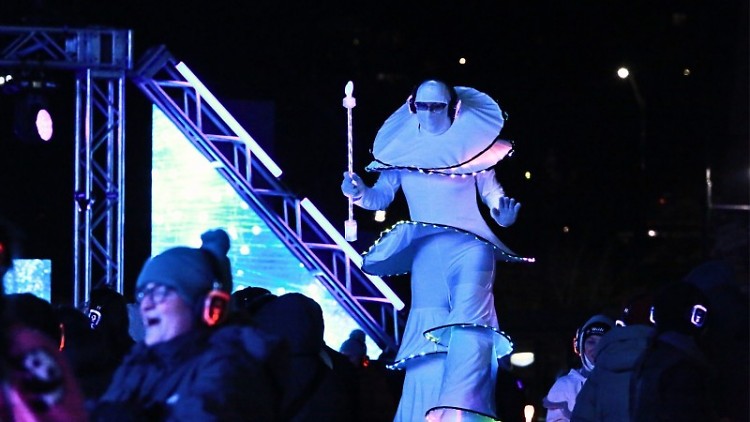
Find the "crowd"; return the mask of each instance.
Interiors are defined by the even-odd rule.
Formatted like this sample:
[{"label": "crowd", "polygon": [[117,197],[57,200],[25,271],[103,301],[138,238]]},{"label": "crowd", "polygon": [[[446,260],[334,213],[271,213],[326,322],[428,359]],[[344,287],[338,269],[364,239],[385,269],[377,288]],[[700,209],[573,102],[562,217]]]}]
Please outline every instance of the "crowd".
[{"label": "crowd", "polygon": [[544,400],[547,422],[606,422],[710,421],[727,422],[748,420],[750,395],[748,295],[739,286],[729,264],[715,259],[698,265],[681,280],[666,283],[653,292],[639,292],[628,301],[616,323],[605,315],[595,315],[577,331],[575,345],[583,365],[555,381]]},{"label": "crowd", "polygon": [[[391,421],[396,413],[403,379],[385,368],[386,360],[368,358],[364,332],[355,329],[337,351],[323,341],[324,325],[321,307],[313,300],[297,292],[278,296],[256,286],[233,291],[228,258],[229,238],[223,230],[205,232],[201,248],[175,247],[147,260],[137,280],[137,303],[143,323],[143,338],[136,341],[130,336],[127,300],[120,294],[104,286],[93,290],[84,309],[56,305],[28,293],[0,295],[3,322],[0,409],[0,421]],[[628,302],[616,323],[606,315],[594,315],[575,332],[574,347],[583,364],[556,380],[544,401],[547,421],[741,421],[748,416],[748,308],[745,294],[738,289],[728,265],[713,260],[694,269],[683,280],[666,284],[652,294],[640,294]],[[502,386],[501,375],[496,386],[498,409],[504,420],[521,420],[525,394]],[[0,277],[12,266],[12,243],[7,231],[0,230]]]},{"label": "crowd", "polygon": [[[203,233],[201,248],[174,247],[146,261],[136,281],[136,302],[143,327],[142,338],[136,340],[130,335],[128,303],[123,295],[107,287],[94,288],[84,309],[55,305],[30,293],[1,295],[4,321],[0,378],[4,387],[0,396],[0,420],[5,421],[323,421],[390,421],[397,405],[392,379],[385,376],[385,365],[366,356],[362,331],[356,331],[339,352],[323,342],[324,322],[321,307],[309,297],[294,292],[278,296],[255,286],[232,292],[231,268],[226,255],[229,249],[229,237],[222,229]],[[8,230],[0,230],[0,277],[12,266],[12,243]]]}]

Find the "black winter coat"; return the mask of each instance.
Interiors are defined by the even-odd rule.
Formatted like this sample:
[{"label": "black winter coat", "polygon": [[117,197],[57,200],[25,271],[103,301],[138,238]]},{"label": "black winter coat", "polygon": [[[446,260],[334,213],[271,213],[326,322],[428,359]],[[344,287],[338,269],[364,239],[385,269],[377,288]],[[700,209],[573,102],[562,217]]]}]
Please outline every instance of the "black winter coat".
[{"label": "black winter coat", "polygon": [[229,325],[213,331],[202,329],[187,333],[172,340],[149,347],[141,343],[136,345],[116,372],[108,389],[100,399],[92,415],[93,421],[258,421],[265,422],[274,421],[277,404],[277,391],[269,375],[269,367],[275,346],[273,341],[263,333],[251,327]]}]

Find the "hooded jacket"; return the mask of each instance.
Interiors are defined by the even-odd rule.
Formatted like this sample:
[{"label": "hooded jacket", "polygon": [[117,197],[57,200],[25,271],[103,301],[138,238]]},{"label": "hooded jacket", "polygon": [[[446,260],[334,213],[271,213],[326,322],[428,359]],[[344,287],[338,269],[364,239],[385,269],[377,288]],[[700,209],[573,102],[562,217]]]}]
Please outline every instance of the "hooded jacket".
[{"label": "hooded jacket", "polygon": [[650,340],[654,333],[654,328],[646,325],[631,325],[622,327],[616,327],[604,335],[599,342],[596,354],[596,365],[577,396],[575,408],[572,413],[571,422],[588,422],[595,421],[630,422],[629,408],[630,380],[639,358],[648,345]]}]

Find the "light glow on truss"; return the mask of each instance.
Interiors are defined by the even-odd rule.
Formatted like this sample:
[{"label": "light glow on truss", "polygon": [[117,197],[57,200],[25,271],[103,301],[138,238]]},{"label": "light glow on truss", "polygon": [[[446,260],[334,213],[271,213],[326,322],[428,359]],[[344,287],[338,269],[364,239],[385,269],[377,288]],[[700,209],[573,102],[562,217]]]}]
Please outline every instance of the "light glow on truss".
[{"label": "light glow on truss", "polygon": [[182,61],[176,65],[176,70],[188,81],[219,116],[249,148],[252,153],[257,157],[272,174],[273,176],[278,178],[282,174],[282,170],[278,166],[256,142],[250,135],[197,77]]},{"label": "light glow on truss", "polygon": [[[330,223],[308,198],[304,198],[300,203],[301,207],[307,211],[310,215],[341,249],[354,264],[361,268],[363,260],[362,257]],[[402,310],[405,304],[398,296],[380,277],[365,274],[373,283],[380,292],[384,295],[397,310]]]}]

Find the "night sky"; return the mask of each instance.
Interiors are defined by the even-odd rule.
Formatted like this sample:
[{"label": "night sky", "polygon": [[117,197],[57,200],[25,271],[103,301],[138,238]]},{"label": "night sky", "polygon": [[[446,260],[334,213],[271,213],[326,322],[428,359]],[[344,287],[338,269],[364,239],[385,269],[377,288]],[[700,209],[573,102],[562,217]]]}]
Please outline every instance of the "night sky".
[{"label": "night sky", "polygon": [[[97,26],[133,29],[136,61],[149,47],[161,44],[190,67],[222,101],[249,100],[272,104],[275,116],[273,130],[264,134],[273,145],[271,155],[284,171],[284,182],[301,197],[310,197],[333,223],[346,220],[346,201],[339,192],[341,174],[346,169],[346,111],[341,105],[346,81],[354,81],[357,104],[354,113],[355,168],[362,169],[370,160],[369,147],[380,124],[405,100],[413,85],[429,75],[489,93],[510,116],[501,135],[515,142],[516,152],[495,168],[507,193],[524,203],[518,223],[500,235],[517,252],[539,258],[533,267],[500,266],[496,291],[500,319],[509,333],[558,331],[556,353],[568,358],[568,332],[594,311],[616,312],[628,294],[680,277],[704,258],[719,256],[732,260],[747,284],[748,211],[710,211],[706,209],[705,168],[714,170],[714,203],[748,205],[748,5],[746,1],[620,1],[512,2],[508,1],[318,2],[307,5],[275,1],[134,1],[122,2],[9,0],[0,16],[0,25]],[[72,141],[42,149],[16,146],[4,128],[0,142],[0,162],[7,191],[0,210],[27,232],[26,253],[31,256],[64,256],[72,247],[72,164],[59,158],[73,155]],[[135,88],[128,92],[126,277],[132,279],[148,253],[149,115],[146,101]],[[368,239],[387,226],[371,222],[365,213],[358,215],[362,239]],[[639,105],[633,85],[615,76],[619,66],[629,66],[644,104]],[[393,205],[388,221],[405,218],[405,206]],[[520,335],[520,344],[545,343],[543,338]],[[548,377],[561,363],[553,361],[540,370]],[[662,237],[646,238],[646,228],[656,229]],[[368,182],[375,178],[359,170]]]}]

